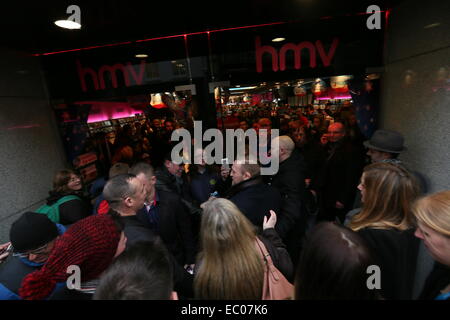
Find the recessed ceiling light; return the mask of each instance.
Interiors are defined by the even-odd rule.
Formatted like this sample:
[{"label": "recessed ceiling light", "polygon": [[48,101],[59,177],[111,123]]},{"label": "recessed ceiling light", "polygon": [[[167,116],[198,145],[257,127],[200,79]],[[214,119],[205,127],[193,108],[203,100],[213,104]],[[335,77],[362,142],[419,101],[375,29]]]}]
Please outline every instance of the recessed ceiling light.
[{"label": "recessed ceiling light", "polygon": [[138,58],[146,58],[149,56],[146,54],[136,54],[135,57]]},{"label": "recessed ceiling light", "polygon": [[440,23],[437,22],[437,23],[430,24],[424,27],[424,29],[427,29],[439,26],[442,24]]},{"label": "recessed ceiling light", "polygon": [[69,29],[79,29],[81,28],[81,24],[78,23],[73,21],[67,20],[58,20],[54,22],[56,25],[62,28]]},{"label": "recessed ceiling light", "polygon": [[280,42],[285,40],[285,38],[280,37],[272,39],[272,42]]}]

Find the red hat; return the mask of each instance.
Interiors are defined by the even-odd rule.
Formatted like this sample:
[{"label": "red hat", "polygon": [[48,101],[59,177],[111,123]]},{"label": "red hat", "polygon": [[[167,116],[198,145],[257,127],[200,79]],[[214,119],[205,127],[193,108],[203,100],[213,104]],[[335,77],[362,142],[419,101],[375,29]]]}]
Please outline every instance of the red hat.
[{"label": "red hat", "polygon": [[48,259],[44,265],[40,270],[27,275],[22,282],[22,286],[19,290],[19,294],[23,299],[32,300],[39,300],[47,298],[53,291],[57,282],[65,281],[68,277],[67,268],[71,265],[77,265],[80,269],[82,282],[91,280],[97,278],[111,263],[115,255],[120,239],[121,232],[118,226],[111,216],[107,215],[96,215],[85,218],[72,225],[56,242],[54,247]]}]

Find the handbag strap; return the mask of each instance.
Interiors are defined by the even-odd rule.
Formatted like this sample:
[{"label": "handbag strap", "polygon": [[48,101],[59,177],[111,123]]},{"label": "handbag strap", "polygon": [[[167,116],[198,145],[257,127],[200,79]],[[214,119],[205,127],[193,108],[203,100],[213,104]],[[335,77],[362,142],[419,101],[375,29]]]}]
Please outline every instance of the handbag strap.
[{"label": "handbag strap", "polygon": [[256,238],[256,242],[262,254],[265,261],[267,262],[268,266],[273,266],[273,262],[269,252],[267,250],[263,242],[257,237]]}]

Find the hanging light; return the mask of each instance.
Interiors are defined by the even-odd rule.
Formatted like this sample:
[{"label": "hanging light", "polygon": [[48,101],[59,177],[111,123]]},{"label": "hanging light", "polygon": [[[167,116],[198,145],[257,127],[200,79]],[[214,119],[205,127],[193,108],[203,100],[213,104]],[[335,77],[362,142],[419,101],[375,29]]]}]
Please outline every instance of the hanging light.
[{"label": "hanging light", "polygon": [[81,10],[79,6],[77,5],[71,5],[67,7],[66,12],[68,14],[73,14],[66,19],[62,20],[58,20],[54,22],[57,26],[62,28],[69,29],[81,29]]},{"label": "hanging light", "polygon": [[62,28],[69,29],[81,29],[81,24],[78,23],[73,21],[67,20],[58,20],[54,22],[55,24],[56,25]]}]

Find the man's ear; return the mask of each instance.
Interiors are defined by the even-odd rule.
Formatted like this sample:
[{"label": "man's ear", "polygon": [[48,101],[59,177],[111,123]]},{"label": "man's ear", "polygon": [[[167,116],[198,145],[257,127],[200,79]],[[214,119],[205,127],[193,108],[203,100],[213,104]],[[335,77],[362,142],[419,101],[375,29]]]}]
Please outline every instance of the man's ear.
[{"label": "man's ear", "polygon": [[125,206],[127,207],[131,207],[133,204],[133,199],[130,197],[128,197],[124,199]]},{"label": "man's ear", "polygon": [[249,172],[245,172],[243,175],[244,180],[247,180],[251,178],[252,177],[250,173]]}]

